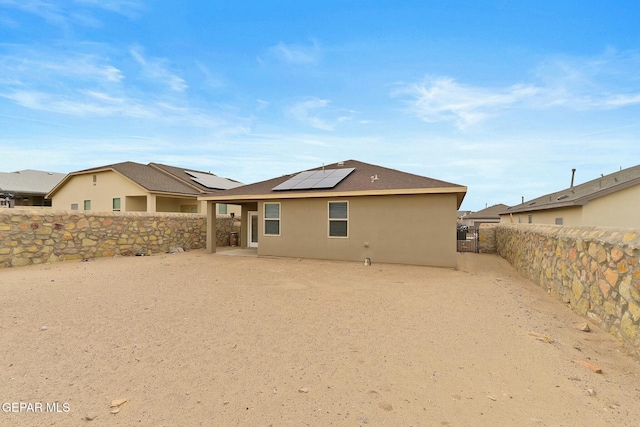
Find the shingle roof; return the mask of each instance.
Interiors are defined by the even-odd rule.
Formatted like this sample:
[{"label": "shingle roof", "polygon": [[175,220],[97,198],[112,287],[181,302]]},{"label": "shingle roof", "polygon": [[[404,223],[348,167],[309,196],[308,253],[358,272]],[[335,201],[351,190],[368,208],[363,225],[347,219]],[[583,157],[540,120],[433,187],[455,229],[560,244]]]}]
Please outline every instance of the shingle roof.
[{"label": "shingle roof", "polygon": [[504,204],[497,204],[492,206],[491,206],[479,211],[470,213],[463,218],[466,219],[500,219],[499,213],[504,211],[509,207]]},{"label": "shingle roof", "polygon": [[205,192],[211,192],[213,189],[203,185],[196,180],[194,180],[192,175],[188,172],[195,172],[199,174],[203,174],[212,177],[216,177],[220,181],[228,188],[240,186],[243,184],[238,181],[227,178],[220,177],[210,172],[205,172],[194,169],[188,169],[156,163],[150,163],[149,166],[163,170],[168,173],[181,180],[189,185],[194,185]]},{"label": "shingle roof", "polygon": [[28,169],[7,173],[0,173],[0,189],[10,192],[26,194],[46,194],[60,182],[66,174]]},{"label": "shingle roof", "polygon": [[586,204],[590,201],[627,188],[635,186],[640,184],[640,164],[593,180],[530,200],[518,205],[512,206],[504,210],[501,214],[535,211],[573,206],[581,206]]},{"label": "shingle roof", "polygon": [[345,161],[311,169],[308,171],[316,171],[324,169],[355,168],[353,172],[332,188],[277,191],[273,191],[274,187],[288,180],[299,172],[227,190],[214,194],[209,194],[199,199],[206,200],[223,200],[227,198],[234,200],[256,200],[264,197],[273,198],[283,198],[319,196],[325,195],[328,197],[337,193],[356,193],[360,195],[375,194],[400,194],[431,193],[458,193],[458,207],[466,193],[466,187],[448,182],[383,167],[354,160]]},{"label": "shingle roof", "polygon": [[[78,171],[70,173],[63,181],[68,180],[71,176],[91,173],[109,170],[115,171],[126,177],[150,192],[191,195],[195,196],[211,192],[211,189],[191,180],[185,179],[185,169],[171,166],[152,163],[146,165],[128,161],[125,162],[102,166]],[[49,197],[64,183],[62,182],[51,191]],[[204,174],[215,176],[207,172],[195,171]]]}]

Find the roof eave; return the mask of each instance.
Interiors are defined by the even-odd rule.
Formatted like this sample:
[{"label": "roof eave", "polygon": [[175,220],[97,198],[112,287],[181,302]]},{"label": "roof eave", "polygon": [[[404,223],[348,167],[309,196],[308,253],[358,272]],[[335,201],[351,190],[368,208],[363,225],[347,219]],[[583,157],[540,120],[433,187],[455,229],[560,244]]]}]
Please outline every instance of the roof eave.
[{"label": "roof eave", "polygon": [[169,196],[173,197],[194,198],[199,198],[198,194],[181,193],[177,192],[169,192],[153,190],[147,190],[149,193],[158,196]]},{"label": "roof eave", "polygon": [[575,200],[575,201],[568,202],[557,204],[549,205],[551,204],[536,206],[532,206],[520,207],[516,209],[512,210],[507,210],[499,213],[499,215],[506,215],[516,213],[522,213],[563,208],[572,207],[579,207],[584,205],[588,202]]},{"label": "roof eave", "polygon": [[263,200],[286,199],[323,198],[372,196],[400,195],[439,194],[458,194],[458,209],[467,191],[467,187],[458,186],[456,187],[421,188],[405,189],[367,190],[351,191],[310,192],[299,192],[293,193],[284,191],[264,194],[245,195],[218,195],[212,194],[197,197],[199,201],[208,201],[229,203],[236,202],[249,202]]}]

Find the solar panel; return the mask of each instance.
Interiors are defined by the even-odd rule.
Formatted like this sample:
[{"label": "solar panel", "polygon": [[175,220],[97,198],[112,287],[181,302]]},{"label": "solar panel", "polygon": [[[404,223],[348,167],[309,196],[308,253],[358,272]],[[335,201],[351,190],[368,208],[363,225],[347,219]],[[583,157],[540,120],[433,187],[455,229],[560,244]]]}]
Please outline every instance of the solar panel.
[{"label": "solar panel", "polygon": [[313,171],[307,171],[297,174],[286,181],[278,185],[271,190],[275,191],[292,190],[333,188],[356,169],[354,168],[343,168],[339,169],[328,169]]},{"label": "solar panel", "polygon": [[328,177],[330,178],[326,178],[311,186],[311,188],[331,188],[335,187],[338,183],[344,179],[344,177]]},{"label": "solar panel", "polygon": [[317,172],[315,171],[305,171],[307,172],[302,172],[289,179],[295,181],[299,180],[303,180],[311,177]]},{"label": "solar panel", "polygon": [[291,186],[290,189],[304,189],[313,188],[313,186],[323,180],[325,178],[308,178],[300,181],[296,181],[295,185]]},{"label": "solar panel", "polygon": [[242,184],[228,179],[209,174],[192,171],[184,171],[189,175],[193,181],[207,188],[212,189],[225,190],[237,187],[242,185]]}]

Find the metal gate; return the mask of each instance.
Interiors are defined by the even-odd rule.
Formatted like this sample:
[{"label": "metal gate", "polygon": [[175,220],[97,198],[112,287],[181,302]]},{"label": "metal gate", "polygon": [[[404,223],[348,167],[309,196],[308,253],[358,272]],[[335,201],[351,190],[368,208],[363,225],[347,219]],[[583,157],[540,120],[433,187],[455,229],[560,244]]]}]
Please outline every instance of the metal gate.
[{"label": "metal gate", "polygon": [[464,226],[462,227],[458,227],[457,234],[457,252],[470,252],[479,253],[479,236],[478,229],[474,227],[468,227]]}]

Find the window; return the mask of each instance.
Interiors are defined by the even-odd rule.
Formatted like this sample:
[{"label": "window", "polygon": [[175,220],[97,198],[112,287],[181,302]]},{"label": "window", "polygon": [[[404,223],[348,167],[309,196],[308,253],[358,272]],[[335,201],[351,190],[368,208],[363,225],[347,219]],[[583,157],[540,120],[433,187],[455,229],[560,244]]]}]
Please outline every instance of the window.
[{"label": "window", "polygon": [[78,210],[78,204],[76,203],[72,203],[71,206],[71,210]]},{"label": "window", "polygon": [[348,237],[348,202],[329,202],[328,206],[329,228],[329,237]]},{"label": "window", "polygon": [[555,218],[555,224],[558,225],[563,225],[563,218],[561,217],[559,218]]},{"label": "window", "polygon": [[280,203],[264,203],[264,235],[280,235]]},{"label": "window", "polygon": [[217,205],[220,207],[218,208],[219,212],[217,212],[221,215],[226,215],[228,210],[227,208],[227,204],[222,203]]},{"label": "window", "polygon": [[532,223],[533,222],[532,220],[533,216],[531,214],[529,215],[528,216],[528,223]]},{"label": "window", "polygon": [[93,181],[93,185],[96,185],[97,181],[97,175],[94,174],[92,177]]},{"label": "window", "polygon": [[91,210],[91,200],[84,200],[84,210]]},{"label": "window", "polygon": [[113,211],[120,211],[121,209],[121,199],[119,198],[113,198]]}]

